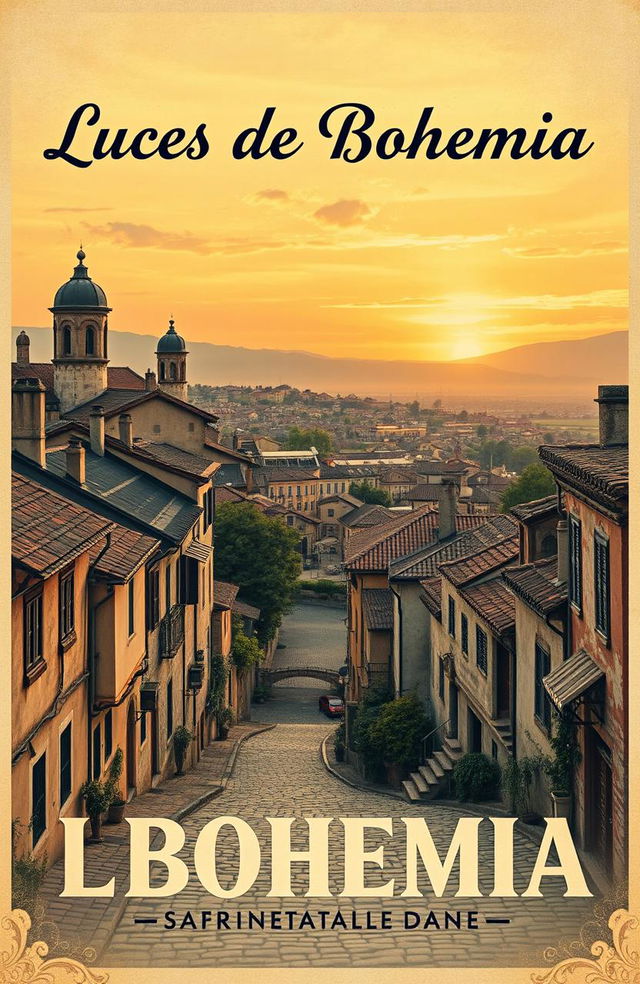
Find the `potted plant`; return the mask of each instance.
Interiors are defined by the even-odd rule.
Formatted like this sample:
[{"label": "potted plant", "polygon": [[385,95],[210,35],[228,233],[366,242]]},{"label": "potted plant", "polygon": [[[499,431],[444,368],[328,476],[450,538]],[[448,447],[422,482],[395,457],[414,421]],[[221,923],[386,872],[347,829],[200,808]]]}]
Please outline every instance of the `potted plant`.
[{"label": "potted plant", "polygon": [[95,843],[102,841],[101,831],[102,827],[102,816],[109,809],[113,796],[113,790],[109,783],[103,783],[97,780],[91,780],[82,785],[80,792],[85,801],[85,808],[90,821],[92,834],[91,841]]},{"label": "potted plant", "polygon": [[547,759],[544,766],[549,782],[554,816],[569,819],[571,810],[571,794],[574,770],[581,760],[581,754],[578,745],[574,726],[566,714],[559,714],[556,719],[556,725],[551,744],[554,753],[553,757]]},{"label": "potted plant", "polygon": [[343,722],[336,730],[334,736],[334,749],[335,757],[337,762],[343,762],[345,757],[345,726]]},{"label": "potted plant", "polygon": [[188,748],[194,736],[186,727],[180,725],[173,734],[173,741],[177,775],[183,775],[183,768]]},{"label": "potted plant", "polygon": [[218,735],[218,740],[227,740],[229,729],[233,721],[233,714],[230,708],[226,707],[219,712],[217,717]]},{"label": "potted plant", "polygon": [[115,824],[122,822],[124,815],[126,805],[126,801],[123,797],[119,783],[122,773],[124,755],[121,748],[118,746],[114,754],[110,765],[107,783],[111,788],[113,796],[109,809],[108,816],[108,823]]}]

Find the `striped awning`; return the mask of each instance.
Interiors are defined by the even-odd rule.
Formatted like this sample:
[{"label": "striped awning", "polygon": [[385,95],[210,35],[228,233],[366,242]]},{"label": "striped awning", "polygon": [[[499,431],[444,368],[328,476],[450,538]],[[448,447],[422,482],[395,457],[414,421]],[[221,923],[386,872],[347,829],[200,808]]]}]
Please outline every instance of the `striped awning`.
[{"label": "striped awning", "polygon": [[206,563],[211,555],[211,546],[204,543],[198,540],[192,540],[184,551],[184,555],[192,558],[201,563]]},{"label": "striped awning", "polygon": [[604,676],[604,672],[585,650],[580,650],[573,656],[559,665],[543,679],[544,686],[555,706],[560,710],[581,696]]}]

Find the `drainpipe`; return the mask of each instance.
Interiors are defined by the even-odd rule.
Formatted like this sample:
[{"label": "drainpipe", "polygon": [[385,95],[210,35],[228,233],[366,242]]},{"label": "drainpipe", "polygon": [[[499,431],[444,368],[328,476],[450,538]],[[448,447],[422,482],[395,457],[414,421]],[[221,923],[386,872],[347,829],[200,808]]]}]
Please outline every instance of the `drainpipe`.
[{"label": "drainpipe", "polygon": [[86,585],[87,629],[88,681],[89,700],[88,705],[88,722],[87,747],[88,755],[87,764],[88,774],[87,778],[91,781],[92,773],[92,722],[94,715],[93,709],[95,697],[95,655],[96,633],[96,621],[95,614],[98,608],[113,595],[113,586],[109,584],[107,594],[104,599],[92,608],[90,597],[90,585],[96,582],[94,572],[99,562],[111,545],[111,532],[107,532],[104,546],[88,570]]},{"label": "drainpipe", "polygon": [[403,692],[403,634],[402,629],[403,625],[402,608],[402,603],[400,595],[390,583],[391,590],[398,602],[399,623],[398,640],[398,651],[399,655],[398,666],[397,696],[401,696]]}]

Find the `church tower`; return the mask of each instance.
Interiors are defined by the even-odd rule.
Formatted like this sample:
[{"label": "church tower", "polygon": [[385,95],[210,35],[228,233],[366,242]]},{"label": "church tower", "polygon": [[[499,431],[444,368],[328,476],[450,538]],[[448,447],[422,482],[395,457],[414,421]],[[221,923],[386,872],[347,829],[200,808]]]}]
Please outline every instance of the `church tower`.
[{"label": "church tower", "polygon": [[81,247],[77,254],[78,263],[70,279],[57,290],[53,305],[49,310],[53,313],[54,349],[54,390],[60,401],[61,412],[95,397],[107,388],[107,326],[109,309],[106,296],[102,288],[92,281],[84,264],[85,254]]},{"label": "church tower", "polygon": [[174,320],[170,319],[168,331],[159,339],[156,352],[157,358],[157,376],[158,388],[171,395],[186,402],[188,398],[188,388],[186,368],[188,352],[184,338],[175,331]]}]

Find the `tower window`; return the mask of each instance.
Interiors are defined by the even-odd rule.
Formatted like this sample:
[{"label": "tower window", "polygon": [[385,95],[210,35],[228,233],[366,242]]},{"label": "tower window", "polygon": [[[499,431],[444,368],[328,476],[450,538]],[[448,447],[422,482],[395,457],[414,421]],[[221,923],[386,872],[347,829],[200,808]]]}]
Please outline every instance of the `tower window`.
[{"label": "tower window", "polygon": [[165,381],[166,376],[165,373],[165,363],[160,361],[159,370],[160,381]]},{"label": "tower window", "polygon": [[91,356],[95,355],[95,330],[92,326],[88,326],[86,330],[86,355]]},{"label": "tower window", "polygon": [[175,362],[171,362],[169,368],[170,380],[174,381],[175,380],[177,379],[177,373],[176,366]]},{"label": "tower window", "polygon": [[64,327],[62,334],[62,347],[64,355],[71,355],[71,331],[69,327]]}]

